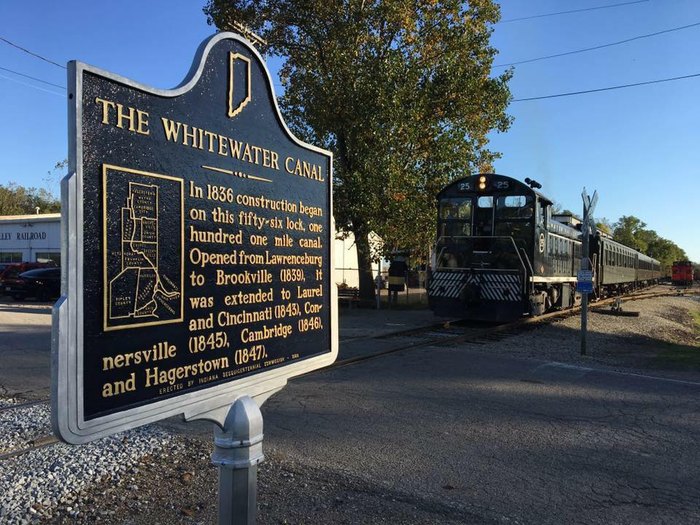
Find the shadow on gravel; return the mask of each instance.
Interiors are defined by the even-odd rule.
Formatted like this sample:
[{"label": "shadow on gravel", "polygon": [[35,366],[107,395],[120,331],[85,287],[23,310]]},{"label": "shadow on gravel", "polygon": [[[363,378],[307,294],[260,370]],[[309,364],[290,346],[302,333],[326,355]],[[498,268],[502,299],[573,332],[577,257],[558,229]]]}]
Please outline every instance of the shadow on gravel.
[{"label": "shadow on gravel", "polygon": [[[589,330],[587,336],[587,356],[580,356],[581,331],[554,325],[547,328],[549,338],[560,343],[560,351],[549,351],[545,357],[535,349],[523,348],[519,355],[575,363],[584,366],[602,365],[608,367],[630,369],[639,373],[676,372],[687,375],[684,379],[700,381],[700,342],[693,341],[691,335],[676,331],[670,342],[668,333],[665,337],[654,337],[620,327],[618,333],[605,333]],[[620,318],[620,325],[624,322],[624,318]],[[519,353],[511,352],[514,356]]]}]

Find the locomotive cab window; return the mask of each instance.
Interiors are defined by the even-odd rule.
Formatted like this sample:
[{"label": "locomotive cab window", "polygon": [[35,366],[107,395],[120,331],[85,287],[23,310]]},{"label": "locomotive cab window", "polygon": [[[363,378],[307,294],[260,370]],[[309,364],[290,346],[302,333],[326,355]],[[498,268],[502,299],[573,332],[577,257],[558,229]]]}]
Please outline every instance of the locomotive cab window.
[{"label": "locomotive cab window", "polygon": [[470,220],[472,212],[472,199],[456,198],[454,199],[445,199],[440,202],[440,219],[451,219]]},{"label": "locomotive cab window", "polygon": [[496,205],[496,215],[498,219],[508,220],[511,219],[530,219],[533,215],[534,211],[533,200],[532,196],[519,195],[499,196]]},{"label": "locomotive cab window", "polygon": [[546,211],[547,206],[540,199],[536,199],[536,222],[539,227],[545,227],[545,223]]},{"label": "locomotive cab window", "polygon": [[478,198],[477,204],[478,208],[493,208],[493,197],[491,196],[482,196]]},{"label": "locomotive cab window", "polygon": [[453,237],[468,236],[471,234],[472,202],[471,198],[455,198],[451,199],[445,199],[440,202],[439,207],[440,228],[439,233],[441,237]]},{"label": "locomotive cab window", "polygon": [[[535,212],[535,200],[533,196],[523,195],[498,196],[495,203],[495,236],[500,237],[510,237],[515,244],[516,249],[528,251],[533,243],[533,220]],[[510,267],[517,267],[518,263],[515,259],[517,253],[510,244],[505,243],[503,248],[510,256],[510,260],[507,261]]]}]

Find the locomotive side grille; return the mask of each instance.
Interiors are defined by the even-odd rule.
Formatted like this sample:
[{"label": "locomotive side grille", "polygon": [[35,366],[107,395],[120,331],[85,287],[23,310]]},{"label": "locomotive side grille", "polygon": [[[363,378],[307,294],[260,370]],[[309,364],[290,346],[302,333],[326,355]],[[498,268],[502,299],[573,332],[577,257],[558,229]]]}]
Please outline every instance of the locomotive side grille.
[{"label": "locomotive side grille", "polygon": [[516,302],[522,300],[520,276],[516,274],[460,272],[442,272],[438,271],[433,273],[429,289],[429,296],[458,299],[467,285],[478,285],[482,299],[494,301],[501,301]]}]

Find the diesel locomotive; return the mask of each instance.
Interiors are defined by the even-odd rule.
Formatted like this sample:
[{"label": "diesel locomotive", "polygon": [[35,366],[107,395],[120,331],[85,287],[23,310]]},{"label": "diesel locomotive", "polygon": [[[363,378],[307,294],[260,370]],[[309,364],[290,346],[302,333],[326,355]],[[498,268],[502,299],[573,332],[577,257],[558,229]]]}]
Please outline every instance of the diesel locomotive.
[{"label": "diesel locomotive", "polygon": [[672,265],[672,283],[674,286],[687,287],[692,286],[693,282],[693,264],[689,261],[675,261]]},{"label": "diesel locomotive", "polygon": [[[581,266],[582,248],[581,222],[570,216],[555,215],[552,201],[537,190],[542,186],[527,178],[524,183],[510,177],[494,174],[482,174],[454,181],[438,194],[437,240],[433,252],[429,280],[427,284],[429,303],[436,315],[450,316],[473,320],[506,321],[529,315],[536,316],[551,310],[571,307],[580,303],[581,295],[576,290],[577,273]],[[659,262],[598,232],[589,236],[589,256],[594,276],[594,296],[601,297],[649,285],[658,281],[661,271]]]}]

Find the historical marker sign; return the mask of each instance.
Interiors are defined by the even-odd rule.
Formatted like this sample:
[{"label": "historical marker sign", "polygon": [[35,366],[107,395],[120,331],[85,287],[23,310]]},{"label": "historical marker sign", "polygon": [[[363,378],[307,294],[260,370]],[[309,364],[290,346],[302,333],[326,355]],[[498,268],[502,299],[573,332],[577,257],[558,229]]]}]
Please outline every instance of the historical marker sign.
[{"label": "historical marker sign", "polygon": [[55,308],[53,345],[53,410],[55,431],[66,441],[79,443],[179,413],[190,417],[224,408],[242,395],[263,396],[283,386],[288,378],[332,363],[337,355],[337,303],[331,277],[333,232],[331,190],[332,154],[295,139],[282,121],[274,96],[270,76],[259,54],[244,39],[232,34],[219,34],[202,43],[185,84],[173,90],[157,90],[78,62],[69,67],[70,175],[63,183],[63,296]]}]

